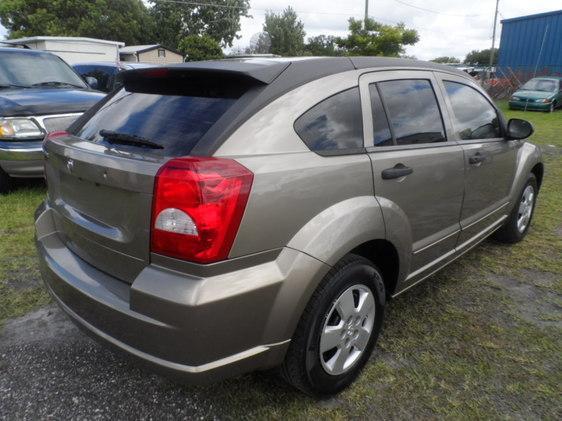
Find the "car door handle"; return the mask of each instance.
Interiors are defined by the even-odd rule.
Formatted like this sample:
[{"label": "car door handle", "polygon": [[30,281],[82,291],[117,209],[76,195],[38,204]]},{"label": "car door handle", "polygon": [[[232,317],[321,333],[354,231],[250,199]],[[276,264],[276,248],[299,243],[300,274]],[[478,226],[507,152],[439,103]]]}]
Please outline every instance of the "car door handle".
[{"label": "car door handle", "polygon": [[470,157],[469,156],[469,161],[468,159],[470,165],[478,165],[482,163],[485,159],[485,156],[483,155],[479,152],[477,152],[477,153]]},{"label": "car door handle", "polygon": [[404,165],[400,163],[391,168],[386,169],[381,172],[382,179],[386,180],[399,178],[404,177],[413,173],[413,169],[409,167],[404,166]]}]

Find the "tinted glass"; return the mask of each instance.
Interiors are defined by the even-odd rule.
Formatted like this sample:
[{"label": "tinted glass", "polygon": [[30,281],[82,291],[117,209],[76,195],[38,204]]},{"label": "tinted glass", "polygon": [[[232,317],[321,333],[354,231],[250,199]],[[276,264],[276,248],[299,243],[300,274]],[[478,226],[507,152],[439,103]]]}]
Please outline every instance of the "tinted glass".
[{"label": "tinted glass", "polygon": [[499,121],[496,111],[483,95],[478,92],[474,89],[466,85],[445,80],[444,84],[452,105],[455,123],[456,132],[460,139],[464,140],[497,138],[501,136]]},{"label": "tinted glass", "polygon": [[74,67],[83,78],[90,77],[94,77],[98,82],[97,90],[106,92],[110,92],[113,88],[114,76],[118,71],[116,67],[106,66],[84,65],[76,65]]},{"label": "tinted glass", "polygon": [[363,148],[363,132],[360,97],[358,88],[353,88],[332,96],[323,101],[312,108],[295,121],[295,130],[311,150],[319,152],[342,151],[351,151]]},{"label": "tinted glass", "polygon": [[[78,130],[76,136],[95,142],[104,142],[103,138],[99,135],[99,131],[104,129],[142,137],[163,146],[162,150],[155,149],[150,151],[168,156],[178,156],[187,155],[195,145],[236,100],[232,98],[164,95],[140,93],[132,93],[123,89],[118,93]],[[116,148],[129,148],[123,145],[112,145]]]},{"label": "tinted glass", "polygon": [[66,84],[85,89],[87,86],[83,80],[63,61],[57,56],[50,54],[41,54],[22,52],[15,48],[13,52],[4,50],[0,55],[0,85],[15,85],[27,87],[34,85],[43,84],[47,83],[50,88],[68,87]]},{"label": "tinted glass", "polygon": [[371,104],[373,119],[373,130],[374,146],[388,146],[393,145],[393,142],[386,114],[382,104],[378,90],[375,84],[370,84],[370,92]]},{"label": "tinted glass", "polygon": [[397,80],[395,81],[382,82],[378,85],[389,114],[389,118],[398,145],[419,144],[446,141],[442,119],[433,88],[428,80]]}]

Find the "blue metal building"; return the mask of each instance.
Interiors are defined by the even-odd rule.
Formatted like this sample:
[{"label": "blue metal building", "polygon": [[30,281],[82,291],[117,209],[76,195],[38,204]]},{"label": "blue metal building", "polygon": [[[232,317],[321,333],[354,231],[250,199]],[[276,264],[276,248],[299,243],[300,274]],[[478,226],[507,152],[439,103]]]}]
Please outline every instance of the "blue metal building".
[{"label": "blue metal building", "polygon": [[510,72],[532,74],[536,71],[537,75],[562,75],[562,10],[502,20],[502,30],[498,66],[502,72]]}]

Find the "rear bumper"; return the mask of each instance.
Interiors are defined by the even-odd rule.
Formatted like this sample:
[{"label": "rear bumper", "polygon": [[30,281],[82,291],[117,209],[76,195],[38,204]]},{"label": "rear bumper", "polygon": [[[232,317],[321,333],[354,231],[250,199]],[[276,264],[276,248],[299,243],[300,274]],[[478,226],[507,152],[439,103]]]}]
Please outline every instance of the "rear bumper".
[{"label": "rear bumper", "polygon": [[528,102],[528,103],[524,101],[509,101],[509,107],[512,109],[523,110],[548,111],[551,105],[551,103],[544,103]]},{"label": "rear bumper", "polygon": [[44,171],[44,160],[42,150],[42,141],[30,141],[26,142],[0,142],[0,168],[9,175],[13,177],[24,177],[28,178],[43,177]]},{"label": "rear bumper", "polygon": [[[273,367],[282,362],[300,315],[315,285],[329,269],[326,265],[302,253],[289,249],[283,249],[275,260],[224,274],[204,278],[190,276],[149,264],[131,285],[111,277],[85,262],[65,247],[54,226],[50,208],[39,209],[36,217],[37,245],[42,276],[49,291],[62,308],[76,323],[101,341],[129,354],[159,372],[192,383],[205,383],[255,370]],[[312,282],[304,281],[308,276]]]}]

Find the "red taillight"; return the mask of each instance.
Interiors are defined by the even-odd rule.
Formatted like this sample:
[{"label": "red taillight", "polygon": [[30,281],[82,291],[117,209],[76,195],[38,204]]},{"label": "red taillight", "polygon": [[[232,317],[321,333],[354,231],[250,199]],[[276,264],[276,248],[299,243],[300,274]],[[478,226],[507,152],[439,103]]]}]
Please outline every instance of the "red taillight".
[{"label": "red taillight", "polygon": [[151,225],[151,252],[200,263],[209,263],[223,260],[227,258],[241,221],[249,195],[254,175],[239,163],[230,159],[186,157],[170,160],[161,168],[156,176]]}]

